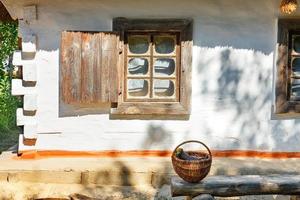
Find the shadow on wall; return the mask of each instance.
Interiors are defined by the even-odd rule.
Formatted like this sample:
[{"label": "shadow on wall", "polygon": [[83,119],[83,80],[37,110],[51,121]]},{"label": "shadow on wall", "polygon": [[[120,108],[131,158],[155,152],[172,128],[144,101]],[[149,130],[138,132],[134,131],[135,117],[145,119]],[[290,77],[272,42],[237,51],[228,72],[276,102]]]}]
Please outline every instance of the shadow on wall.
[{"label": "shadow on wall", "polygon": [[[299,133],[299,120],[291,120],[287,121],[279,120],[270,120],[271,115],[273,70],[272,65],[273,54],[267,55],[251,50],[234,49],[229,47],[216,47],[212,48],[196,48],[200,56],[197,62],[197,72],[199,88],[195,88],[196,94],[211,102],[208,104],[213,106],[214,112],[227,117],[221,118],[227,123],[222,135],[228,136],[236,140],[231,148],[269,150],[276,149],[276,151],[294,151],[300,140]],[[227,148],[222,140],[211,148],[222,149]],[[209,133],[214,127],[208,126]],[[215,134],[211,137],[217,137]]]},{"label": "shadow on wall", "polygon": [[164,150],[170,149],[173,143],[172,134],[163,126],[165,125],[156,125],[152,123],[151,122],[148,126],[147,131],[147,135],[145,139],[144,140],[142,147],[145,149],[166,149]]},{"label": "shadow on wall", "polygon": [[[238,50],[230,48],[216,47],[212,49],[199,50],[207,55],[214,54],[203,63],[200,57],[197,72],[199,76],[200,86],[199,92],[201,96],[207,96],[212,97],[215,111],[219,113],[223,112],[230,111],[226,118],[228,124],[226,128],[225,132],[231,133],[234,138],[241,139],[235,144],[237,148],[241,146],[245,148],[257,148],[261,149],[268,148],[269,144],[267,138],[262,138],[268,136],[268,120],[271,107],[272,97],[272,74],[271,60],[261,53],[248,50]],[[222,148],[222,144],[218,144],[215,148]],[[205,74],[213,74],[213,77],[203,75]],[[219,59],[216,64],[215,59]],[[261,133],[262,137],[257,133]]]}]

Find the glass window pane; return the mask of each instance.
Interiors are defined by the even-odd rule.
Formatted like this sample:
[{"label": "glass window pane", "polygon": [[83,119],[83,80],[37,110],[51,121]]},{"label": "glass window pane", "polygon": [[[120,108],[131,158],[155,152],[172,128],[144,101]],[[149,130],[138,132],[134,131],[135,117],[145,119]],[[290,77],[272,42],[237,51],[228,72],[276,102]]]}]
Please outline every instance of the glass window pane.
[{"label": "glass window pane", "polygon": [[149,41],[147,36],[129,36],[128,39],[129,52],[133,54],[144,54],[148,52],[149,46]]},{"label": "glass window pane", "polygon": [[173,37],[167,36],[157,36],[154,38],[155,48],[155,52],[161,54],[169,54],[174,52],[175,48],[175,41]]},{"label": "glass window pane", "polygon": [[300,36],[295,36],[294,38],[294,42],[293,46],[294,50],[298,53],[300,53]]},{"label": "glass window pane", "polygon": [[297,59],[294,59],[292,63],[292,67],[293,75],[296,76],[300,76],[300,58],[295,58]]},{"label": "glass window pane", "polygon": [[291,100],[300,100],[300,79],[292,79],[291,84]]},{"label": "glass window pane", "polygon": [[128,67],[128,71],[130,75],[146,75],[148,72],[149,64],[147,59],[145,58],[131,58],[130,60],[129,58]]},{"label": "glass window pane", "polygon": [[175,60],[171,58],[158,58],[160,59],[156,59],[154,63],[154,68],[155,76],[170,76],[174,74],[175,72]]},{"label": "glass window pane", "polygon": [[174,95],[175,91],[175,85],[173,81],[169,80],[163,80],[155,79],[154,82],[154,92],[155,96],[162,97],[170,97]]},{"label": "glass window pane", "polygon": [[147,96],[148,92],[148,82],[147,80],[139,79],[130,79],[129,78],[127,87],[129,96],[136,97],[142,97]]}]

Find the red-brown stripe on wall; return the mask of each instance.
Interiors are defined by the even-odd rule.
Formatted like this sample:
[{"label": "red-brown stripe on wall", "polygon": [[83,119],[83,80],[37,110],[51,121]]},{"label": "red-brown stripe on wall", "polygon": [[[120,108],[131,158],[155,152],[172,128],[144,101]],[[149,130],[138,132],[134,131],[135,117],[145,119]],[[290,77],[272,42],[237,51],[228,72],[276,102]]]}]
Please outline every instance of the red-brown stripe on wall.
[{"label": "red-brown stripe on wall", "polygon": [[[170,157],[172,153],[171,151],[153,150],[119,151],[114,150],[102,151],[88,152],[90,151],[71,151],[51,150],[27,151],[19,152],[19,156],[15,159],[39,159],[57,157],[112,157],[110,158],[118,157]],[[213,157],[248,157],[265,158],[274,159],[295,158],[300,158],[300,152],[271,152],[248,150],[213,150],[212,153]]]}]

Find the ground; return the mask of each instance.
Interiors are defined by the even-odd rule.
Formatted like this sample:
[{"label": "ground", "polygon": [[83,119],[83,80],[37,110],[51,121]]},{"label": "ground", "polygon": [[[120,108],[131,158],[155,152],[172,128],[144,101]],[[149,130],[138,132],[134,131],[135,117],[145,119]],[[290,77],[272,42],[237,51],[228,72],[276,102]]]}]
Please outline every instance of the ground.
[{"label": "ground", "polygon": [[[170,158],[144,157],[124,158],[99,158],[95,157],[75,158],[53,158],[29,160],[21,160],[10,152],[4,152],[0,157],[0,199],[5,200],[14,199],[18,200],[46,198],[59,198],[70,199],[69,196],[75,193],[101,199],[107,199],[146,200],[150,199],[161,200],[171,200],[169,181],[170,177],[175,175],[171,165]],[[300,174],[300,159],[270,159],[240,158],[214,158],[210,174],[226,175],[249,174]],[[289,196],[272,196],[259,196],[243,197],[242,200],[255,199],[275,199],[279,200],[284,199],[289,199]],[[184,198],[182,197],[172,199],[180,200]]]}]

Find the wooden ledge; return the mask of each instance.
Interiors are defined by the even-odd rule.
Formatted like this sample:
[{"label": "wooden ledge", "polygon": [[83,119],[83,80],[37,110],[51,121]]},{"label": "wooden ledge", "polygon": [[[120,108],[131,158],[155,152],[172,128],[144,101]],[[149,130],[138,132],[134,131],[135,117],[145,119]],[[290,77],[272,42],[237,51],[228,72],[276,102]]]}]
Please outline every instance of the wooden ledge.
[{"label": "wooden ledge", "polygon": [[194,197],[203,194],[209,194],[213,196],[228,197],[238,196],[253,195],[267,195],[271,194],[292,195],[300,195],[300,175],[278,175],[264,176],[253,175],[249,176],[211,176],[206,178],[200,182],[195,184],[185,182],[181,178],[177,177],[173,177],[171,181],[171,191],[173,197],[180,196],[187,196]]}]

